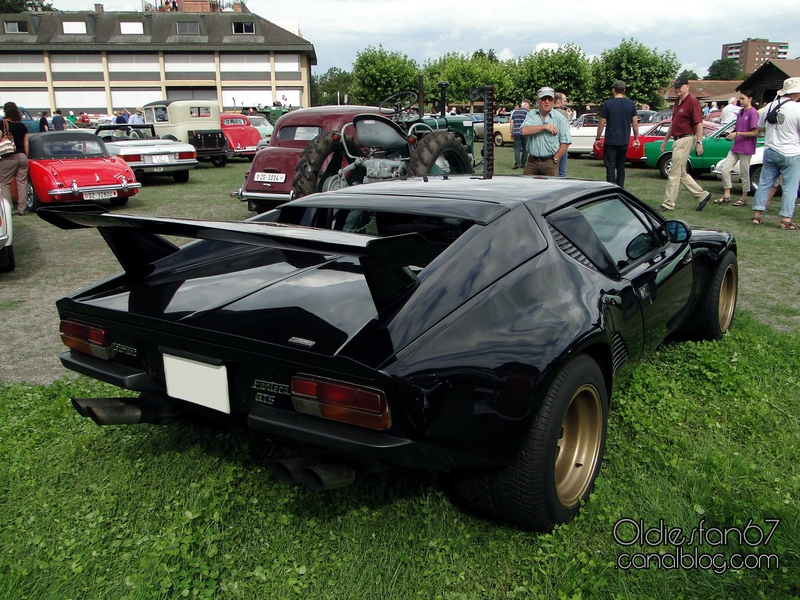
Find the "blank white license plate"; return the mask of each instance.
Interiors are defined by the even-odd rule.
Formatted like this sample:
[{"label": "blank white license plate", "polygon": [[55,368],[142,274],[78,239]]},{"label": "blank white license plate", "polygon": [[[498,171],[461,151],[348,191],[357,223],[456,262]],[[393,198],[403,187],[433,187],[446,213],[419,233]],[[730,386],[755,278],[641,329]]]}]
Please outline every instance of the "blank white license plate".
[{"label": "blank white license plate", "polygon": [[227,370],[225,365],[213,365],[167,354],[163,354],[167,391],[169,396],[225,413],[230,415],[230,405],[228,387]]},{"label": "blank white license plate", "polygon": [[167,155],[153,155],[152,160],[153,158],[153,163],[169,163],[169,156]]},{"label": "blank white license plate", "polygon": [[243,149],[246,151],[254,151],[258,148],[255,146],[248,146]]},{"label": "blank white license plate", "polygon": [[83,196],[85,200],[104,199],[113,198],[118,196],[117,191],[113,190],[109,191],[84,192]]},{"label": "blank white license plate", "polygon": [[256,173],[254,177],[254,181],[265,182],[273,182],[282,183],[285,181],[286,175],[282,173],[265,173]]}]

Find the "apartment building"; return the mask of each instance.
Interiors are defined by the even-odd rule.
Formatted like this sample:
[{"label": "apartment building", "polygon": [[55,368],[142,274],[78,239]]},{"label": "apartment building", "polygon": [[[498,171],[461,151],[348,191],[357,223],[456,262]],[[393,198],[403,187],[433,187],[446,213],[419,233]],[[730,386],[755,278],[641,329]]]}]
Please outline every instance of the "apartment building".
[{"label": "apartment building", "polygon": [[739,65],[740,70],[744,73],[752,73],[769,60],[782,59],[788,59],[789,44],[785,42],[774,42],[761,38],[749,38],[740,42],[722,45],[721,59],[731,58],[735,59]]}]

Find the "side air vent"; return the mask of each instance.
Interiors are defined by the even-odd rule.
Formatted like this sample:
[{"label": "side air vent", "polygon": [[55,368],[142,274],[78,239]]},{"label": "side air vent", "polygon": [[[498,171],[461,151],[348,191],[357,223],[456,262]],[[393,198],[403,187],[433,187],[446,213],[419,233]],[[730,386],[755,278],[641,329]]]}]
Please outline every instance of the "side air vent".
[{"label": "side air vent", "polygon": [[623,340],[619,333],[614,333],[612,338],[613,350],[613,373],[616,375],[624,363],[628,360],[629,356]]},{"label": "side air vent", "polygon": [[585,266],[596,270],[596,268],[583,252],[582,252],[564,236],[552,226],[548,224],[549,231],[557,245],[564,253]]}]

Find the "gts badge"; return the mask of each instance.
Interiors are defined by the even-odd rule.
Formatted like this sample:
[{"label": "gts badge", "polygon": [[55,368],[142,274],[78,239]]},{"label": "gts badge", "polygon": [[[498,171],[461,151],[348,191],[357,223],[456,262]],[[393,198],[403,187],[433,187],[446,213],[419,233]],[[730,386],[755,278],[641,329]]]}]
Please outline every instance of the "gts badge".
[{"label": "gts badge", "polygon": [[255,392],[254,401],[267,404],[274,404],[277,395],[284,395],[288,396],[290,392],[288,384],[282,384],[255,379],[252,388]]}]

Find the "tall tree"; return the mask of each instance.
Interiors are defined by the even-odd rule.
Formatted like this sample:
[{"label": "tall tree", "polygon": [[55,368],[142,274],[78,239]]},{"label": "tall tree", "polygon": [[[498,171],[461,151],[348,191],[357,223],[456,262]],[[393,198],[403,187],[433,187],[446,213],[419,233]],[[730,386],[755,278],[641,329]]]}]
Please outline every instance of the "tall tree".
[{"label": "tall tree", "polygon": [[742,73],[736,60],[732,58],[726,58],[713,61],[708,70],[708,74],[704,79],[713,80],[736,80],[742,78]]},{"label": "tall tree", "polygon": [[508,79],[505,66],[500,62],[492,59],[484,53],[473,53],[472,57],[456,53],[449,53],[444,56],[434,60],[426,61],[423,70],[425,89],[426,103],[435,104],[441,96],[437,84],[441,81],[446,81],[450,84],[446,91],[447,104],[470,104],[469,97],[470,91],[475,88],[487,84],[493,84],[495,88],[495,97],[501,96],[508,87]]},{"label": "tall tree", "polygon": [[332,105],[348,103],[349,99],[345,97],[349,95],[353,80],[352,74],[337,67],[332,67],[323,74],[312,76],[311,88],[313,105]]},{"label": "tall tree", "polygon": [[652,49],[632,38],[621,42],[619,46],[605,51],[592,64],[594,79],[594,101],[601,101],[609,97],[611,86],[616,79],[624,80],[627,86],[626,95],[637,103],[645,103],[656,109],[664,106],[664,99],[659,95],[659,90],[671,85],[681,65],[673,51],[659,53],[657,49]]},{"label": "tall tree", "polygon": [[0,0],[0,13],[19,13],[27,11],[34,12],[47,12],[55,10],[52,3],[41,0]]},{"label": "tall tree", "polygon": [[380,45],[377,49],[371,45],[357,53],[356,60],[353,64],[351,95],[351,103],[355,102],[371,105],[377,105],[386,98],[397,93],[416,89],[419,70],[417,63],[406,55],[399,52],[389,52]]},{"label": "tall tree", "polygon": [[534,101],[533,95],[540,87],[547,86],[552,87],[555,91],[565,93],[571,102],[583,102],[591,99],[592,91],[591,85],[592,77],[591,63],[583,52],[577,45],[569,44],[555,50],[545,49],[528,55],[510,63],[511,93],[511,102],[518,102],[527,97]]}]

